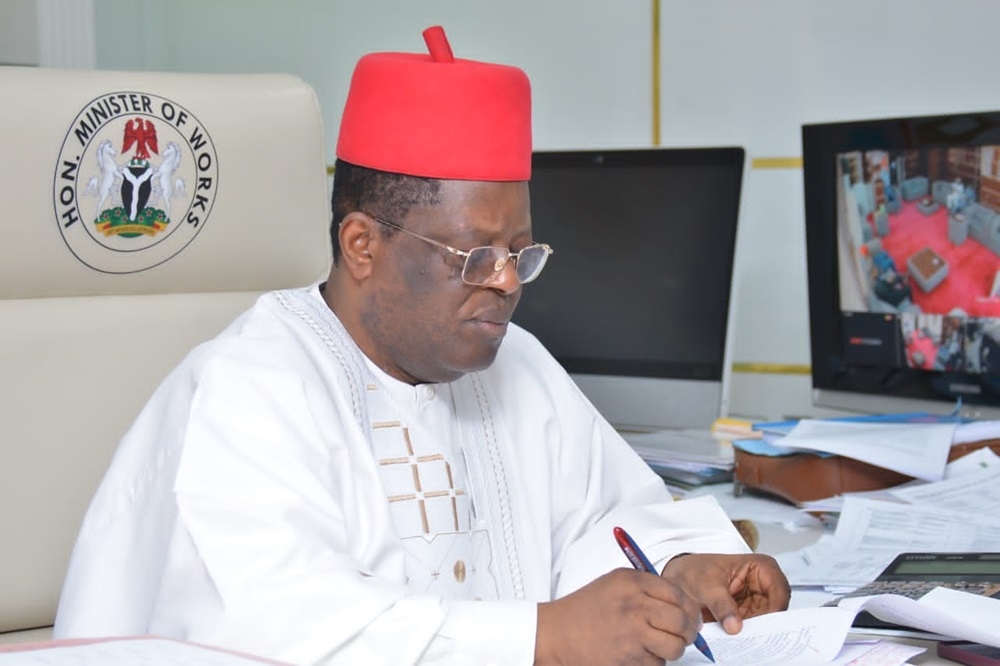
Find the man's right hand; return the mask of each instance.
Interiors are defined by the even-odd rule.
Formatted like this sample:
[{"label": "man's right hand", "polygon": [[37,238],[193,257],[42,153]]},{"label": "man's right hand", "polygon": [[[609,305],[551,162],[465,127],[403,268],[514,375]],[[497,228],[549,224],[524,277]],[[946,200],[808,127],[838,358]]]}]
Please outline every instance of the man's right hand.
[{"label": "man's right hand", "polygon": [[702,624],[700,606],[676,584],[655,574],[628,569],[616,569],[566,597],[538,605],[535,663],[539,665],[556,664],[586,665],[627,664],[654,664],[662,666],[663,662],[680,658],[688,644],[692,643]]}]

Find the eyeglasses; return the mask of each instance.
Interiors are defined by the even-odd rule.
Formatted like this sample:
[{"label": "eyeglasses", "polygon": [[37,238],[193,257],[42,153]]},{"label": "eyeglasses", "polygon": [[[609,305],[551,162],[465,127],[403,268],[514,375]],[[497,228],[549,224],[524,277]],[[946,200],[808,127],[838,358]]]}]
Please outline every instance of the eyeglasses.
[{"label": "eyeglasses", "polygon": [[436,246],[454,255],[465,258],[461,277],[466,284],[480,286],[496,280],[508,262],[513,260],[519,284],[526,284],[537,278],[546,264],[549,255],[554,252],[548,244],[534,244],[512,253],[506,248],[487,246],[477,247],[467,251],[463,251],[412,231],[388,220],[372,215],[368,215],[378,222]]}]

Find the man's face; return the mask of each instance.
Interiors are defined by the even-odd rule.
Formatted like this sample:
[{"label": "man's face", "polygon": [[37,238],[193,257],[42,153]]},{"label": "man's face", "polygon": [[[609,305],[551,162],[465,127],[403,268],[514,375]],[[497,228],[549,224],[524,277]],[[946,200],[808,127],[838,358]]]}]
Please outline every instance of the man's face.
[{"label": "man's face", "polygon": [[[410,235],[376,223],[373,232],[381,237],[367,295],[361,306],[361,322],[367,337],[366,353],[388,374],[408,383],[434,383],[451,381],[466,373],[486,368],[493,362],[521,292],[512,261],[493,281],[478,287],[462,281],[463,258]],[[413,208],[405,220],[391,220],[407,229],[465,252],[477,246],[498,246],[516,252],[532,243],[528,189],[525,182],[510,183],[443,181],[440,205]]]}]

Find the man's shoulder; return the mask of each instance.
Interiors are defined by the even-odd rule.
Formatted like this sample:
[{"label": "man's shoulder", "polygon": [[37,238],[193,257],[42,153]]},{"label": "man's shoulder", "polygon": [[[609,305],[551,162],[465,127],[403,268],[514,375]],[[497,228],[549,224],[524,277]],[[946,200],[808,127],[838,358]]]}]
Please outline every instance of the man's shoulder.
[{"label": "man's shoulder", "polygon": [[238,374],[257,373],[291,373],[300,374],[324,364],[318,361],[332,357],[344,357],[347,353],[336,353],[345,343],[336,334],[332,313],[324,312],[325,305],[312,292],[310,287],[267,292],[260,295],[254,303],[214,337],[198,345],[191,351],[178,369],[188,375],[192,373],[200,378],[205,376],[209,369],[221,369]]}]

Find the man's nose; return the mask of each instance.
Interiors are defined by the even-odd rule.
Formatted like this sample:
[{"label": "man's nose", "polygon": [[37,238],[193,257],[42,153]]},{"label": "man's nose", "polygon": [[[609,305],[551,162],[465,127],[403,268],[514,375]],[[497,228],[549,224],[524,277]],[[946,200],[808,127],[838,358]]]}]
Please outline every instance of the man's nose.
[{"label": "man's nose", "polygon": [[517,274],[516,265],[516,256],[510,253],[505,260],[499,258],[496,263],[499,267],[496,273],[484,286],[492,289],[496,289],[505,293],[512,293],[519,289],[521,284]]}]

